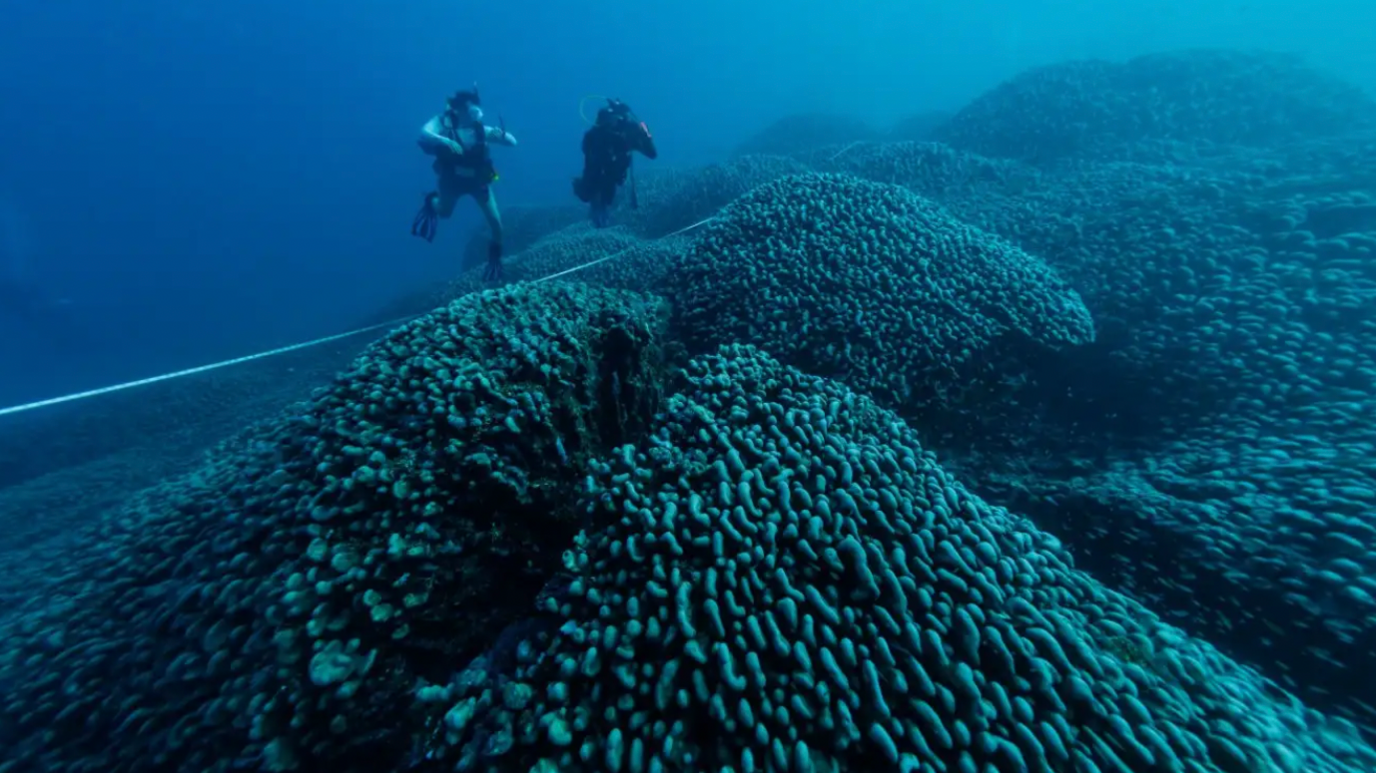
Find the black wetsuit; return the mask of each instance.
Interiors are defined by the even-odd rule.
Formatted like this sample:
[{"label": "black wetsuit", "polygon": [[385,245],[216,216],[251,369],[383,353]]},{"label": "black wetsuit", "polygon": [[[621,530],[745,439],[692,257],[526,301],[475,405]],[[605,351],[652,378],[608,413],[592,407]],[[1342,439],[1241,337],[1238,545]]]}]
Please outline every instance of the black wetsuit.
[{"label": "black wetsuit", "polygon": [[638,152],[652,160],[657,158],[657,151],[648,129],[630,113],[619,115],[599,115],[598,123],[585,133],[582,143],[584,166],[582,176],[574,181],[574,190],[579,199],[591,205],[595,222],[613,202],[618,187],[625,183],[631,166],[631,152]]}]

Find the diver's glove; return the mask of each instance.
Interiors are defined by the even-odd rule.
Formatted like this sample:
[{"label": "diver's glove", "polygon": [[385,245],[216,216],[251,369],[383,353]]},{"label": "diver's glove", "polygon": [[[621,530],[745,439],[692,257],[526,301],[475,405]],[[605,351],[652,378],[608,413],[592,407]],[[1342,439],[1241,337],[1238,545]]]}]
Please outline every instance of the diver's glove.
[{"label": "diver's glove", "polygon": [[490,242],[489,247],[488,262],[484,269],[482,277],[484,281],[500,281],[502,277],[502,245],[497,242]]},{"label": "diver's glove", "polygon": [[438,214],[435,209],[433,203],[436,192],[426,194],[421,208],[413,222],[411,233],[424,239],[428,242],[432,242],[437,230]]}]

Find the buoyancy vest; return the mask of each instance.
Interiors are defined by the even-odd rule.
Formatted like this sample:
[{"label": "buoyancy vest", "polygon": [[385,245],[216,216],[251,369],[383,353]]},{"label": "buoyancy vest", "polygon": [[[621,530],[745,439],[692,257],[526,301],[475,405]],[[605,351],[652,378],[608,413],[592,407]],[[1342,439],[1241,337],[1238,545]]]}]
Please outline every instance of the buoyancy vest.
[{"label": "buoyancy vest", "polygon": [[463,142],[462,131],[447,115],[443,120],[445,135],[459,146],[463,152],[459,154],[447,154],[440,162],[454,169],[460,168],[472,171],[472,176],[481,180],[495,180],[497,176],[486,134],[486,126],[480,123],[475,125],[473,130],[475,141],[470,145]]}]

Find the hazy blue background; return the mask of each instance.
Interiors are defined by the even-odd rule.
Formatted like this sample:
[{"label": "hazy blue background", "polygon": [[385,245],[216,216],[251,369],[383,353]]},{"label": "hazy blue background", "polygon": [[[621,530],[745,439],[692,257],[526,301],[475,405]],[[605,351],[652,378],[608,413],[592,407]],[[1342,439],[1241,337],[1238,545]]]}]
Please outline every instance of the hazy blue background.
[{"label": "hazy blue background", "polygon": [[792,111],[847,111],[882,125],[923,109],[951,109],[1026,66],[1088,56],[1115,58],[1185,46],[1257,47],[1297,52],[1364,85],[1376,82],[1376,3],[1282,0],[962,0],[958,2],[777,0],[440,2],[289,2],[258,0],[210,3],[163,0],[7,0],[0,9],[0,272],[20,272],[48,297],[72,299],[67,318],[38,326],[0,308],[0,405],[157,373],[347,329],[388,299],[451,272],[475,214],[467,206],[431,246],[408,235],[410,220],[432,180],[413,137],[452,90],[478,80],[490,115],[502,115],[522,146],[500,154],[502,204],[562,200],[579,165],[578,97],[591,92],[621,96],[653,125],[664,165],[712,160],[757,129]]}]

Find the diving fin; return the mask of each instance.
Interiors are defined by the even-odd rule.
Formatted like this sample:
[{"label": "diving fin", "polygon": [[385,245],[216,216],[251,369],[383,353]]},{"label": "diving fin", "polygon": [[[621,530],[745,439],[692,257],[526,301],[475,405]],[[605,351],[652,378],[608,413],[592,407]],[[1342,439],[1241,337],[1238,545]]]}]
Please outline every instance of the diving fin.
[{"label": "diving fin", "polygon": [[438,216],[433,203],[436,192],[426,194],[421,208],[414,219],[411,231],[412,234],[432,243],[437,230]]},{"label": "diving fin", "polygon": [[499,242],[493,241],[489,243],[488,258],[488,262],[483,271],[482,277],[484,281],[501,281],[503,272],[502,266],[503,245]]}]

